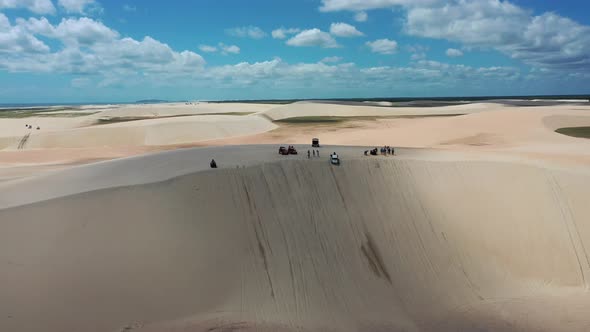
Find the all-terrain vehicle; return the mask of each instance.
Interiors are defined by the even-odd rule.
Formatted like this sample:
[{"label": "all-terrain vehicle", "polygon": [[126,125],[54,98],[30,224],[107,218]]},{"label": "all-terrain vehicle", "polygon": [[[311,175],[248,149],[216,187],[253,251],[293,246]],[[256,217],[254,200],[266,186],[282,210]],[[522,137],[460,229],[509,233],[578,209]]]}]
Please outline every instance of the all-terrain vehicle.
[{"label": "all-terrain vehicle", "polygon": [[283,146],[282,145],[279,149],[279,154],[282,155],[288,155],[290,154],[297,155],[298,153],[294,146],[289,145],[287,148]]},{"label": "all-terrain vehicle", "polygon": [[312,141],[312,147],[316,147],[318,148],[320,147],[319,140],[318,138],[313,138]]},{"label": "all-terrain vehicle", "polygon": [[340,160],[338,155],[334,152],[334,153],[330,155],[330,163],[333,165],[340,165]]}]

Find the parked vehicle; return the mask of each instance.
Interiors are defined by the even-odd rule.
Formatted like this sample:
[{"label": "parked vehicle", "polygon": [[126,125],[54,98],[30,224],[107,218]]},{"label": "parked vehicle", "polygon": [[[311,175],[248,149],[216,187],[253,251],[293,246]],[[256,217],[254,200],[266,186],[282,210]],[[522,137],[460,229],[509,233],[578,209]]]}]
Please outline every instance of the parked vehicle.
[{"label": "parked vehicle", "polygon": [[338,155],[334,152],[334,153],[330,155],[330,163],[333,165],[340,165],[340,160]]}]

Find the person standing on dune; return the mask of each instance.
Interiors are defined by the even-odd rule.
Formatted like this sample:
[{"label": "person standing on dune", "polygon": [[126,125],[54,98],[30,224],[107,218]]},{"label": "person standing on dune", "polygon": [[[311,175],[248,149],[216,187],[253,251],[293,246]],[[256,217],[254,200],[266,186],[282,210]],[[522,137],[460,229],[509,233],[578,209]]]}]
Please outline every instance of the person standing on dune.
[{"label": "person standing on dune", "polygon": [[310,150],[308,150],[307,153],[308,159],[310,159]]}]

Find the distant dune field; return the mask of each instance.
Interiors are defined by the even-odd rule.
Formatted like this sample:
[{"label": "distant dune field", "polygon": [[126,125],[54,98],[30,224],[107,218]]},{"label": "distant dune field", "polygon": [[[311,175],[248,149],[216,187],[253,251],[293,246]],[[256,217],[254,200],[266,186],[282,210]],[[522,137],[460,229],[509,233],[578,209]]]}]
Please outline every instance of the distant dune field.
[{"label": "distant dune field", "polygon": [[[93,114],[51,114],[17,113],[0,119],[0,331],[29,332],[215,332],[238,331],[281,332],[420,332],[491,331],[497,332],[586,331],[590,325],[590,255],[590,140],[560,133],[563,129],[585,131],[590,125],[590,107],[581,103],[517,106],[503,101],[429,107],[302,102],[285,105],[223,104],[181,104],[87,107]],[[395,147],[395,155],[365,156],[365,151],[385,144]],[[278,147],[295,144],[298,155],[280,156]],[[328,155],[337,151],[342,165],[331,166]],[[320,137],[321,148],[310,148],[312,137]],[[210,169],[210,160],[215,159],[219,169]]]}]

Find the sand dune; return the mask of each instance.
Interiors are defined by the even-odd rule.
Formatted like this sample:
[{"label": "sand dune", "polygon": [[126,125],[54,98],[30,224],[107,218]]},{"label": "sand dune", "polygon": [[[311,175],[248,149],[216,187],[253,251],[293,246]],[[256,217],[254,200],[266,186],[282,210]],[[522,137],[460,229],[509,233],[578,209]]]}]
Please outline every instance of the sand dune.
[{"label": "sand dune", "polygon": [[[98,109],[96,114],[71,118],[29,118],[0,120],[0,150],[6,151],[23,150],[38,154],[41,149],[84,149],[134,147],[170,146],[186,144],[239,144],[278,143],[277,136],[284,142],[307,143],[311,136],[319,136],[328,144],[355,145],[361,146],[387,144],[412,147],[466,148],[495,149],[521,149],[526,142],[567,144],[568,138],[552,133],[558,127],[588,123],[588,107],[579,105],[565,105],[538,107],[519,107],[495,103],[480,103],[435,107],[387,107],[335,104],[324,102],[300,102],[286,105],[240,104],[229,103],[169,104],[113,106],[106,109]],[[313,128],[314,123],[307,124],[305,132],[301,132],[301,127],[277,131],[277,124],[273,120],[318,116],[342,117],[349,124],[332,128],[324,126]],[[30,130],[25,128],[25,124],[40,125],[42,130]],[[96,159],[118,154],[97,152]],[[374,117],[375,121],[368,123],[363,117]],[[464,116],[442,117],[437,116],[457,114]],[[58,161],[47,154],[49,162]],[[224,140],[217,143],[211,140]]]},{"label": "sand dune", "polygon": [[[547,161],[585,167],[590,163],[590,142],[558,134],[553,131],[562,126],[588,125],[590,107],[579,104],[564,104],[541,107],[519,107],[503,103],[492,102],[439,107],[370,107],[363,103],[341,104],[323,101],[297,103],[289,105],[222,103],[135,105],[110,105],[79,107],[81,111],[90,110],[97,114],[73,117],[40,117],[13,119],[0,118],[0,180],[25,177],[56,169],[63,169],[72,165],[192,146],[208,146],[254,144],[309,144],[311,137],[320,137],[323,144],[341,145],[376,146],[387,144],[399,147],[433,148],[458,151],[497,152],[521,158]],[[293,124],[272,121],[273,117],[284,119],[312,115],[339,117],[338,121],[322,123],[306,117],[302,123]],[[41,130],[27,130],[24,124],[40,125]],[[465,114],[458,116],[430,116],[428,115]]]},{"label": "sand dune", "polygon": [[[588,315],[590,267],[586,249],[590,247],[590,208],[585,200],[590,192],[590,172],[572,172],[513,163],[463,160],[450,152],[400,150],[400,157],[360,158],[359,148],[336,148],[343,158],[341,167],[331,167],[326,160],[328,148],[322,148],[323,159],[306,160],[306,156],[280,157],[270,145],[182,150],[100,163],[29,179],[0,183],[0,326],[1,331],[479,331],[584,331],[590,323]],[[211,155],[218,159],[222,169],[206,169]]]},{"label": "sand dune", "polygon": [[[323,143],[336,145],[379,146],[385,144],[404,147],[429,148],[487,153],[495,152],[532,159],[553,160],[570,164],[575,163],[587,166],[590,162],[590,141],[555,133],[556,129],[563,127],[590,126],[590,107],[565,105],[545,107],[520,107],[496,105],[492,104],[484,106],[480,105],[482,111],[459,116],[403,118],[385,118],[374,120],[362,120],[351,118],[340,123],[332,124],[313,123],[307,124],[284,125],[273,131],[235,139],[223,139],[205,143],[214,145],[237,144],[250,144],[286,142],[300,144],[309,144],[310,137],[320,137]],[[438,112],[435,107],[431,112]],[[471,105],[461,105],[466,108]]]},{"label": "sand dune", "polygon": [[[43,112],[44,117],[35,116],[23,118],[14,118],[0,119],[0,150],[96,147],[97,146],[139,146],[184,144],[206,140],[252,134],[271,130],[276,127],[267,118],[256,116],[249,117],[246,115],[263,112],[277,105],[226,103],[199,103],[193,104],[171,104],[117,105],[94,107],[81,107],[76,111]],[[77,113],[81,116],[73,117],[60,117],[61,113]],[[33,125],[33,130],[27,129],[24,125]],[[20,144],[26,136],[26,144]],[[96,113],[83,115],[89,111]]]},{"label": "sand dune", "polygon": [[273,108],[263,113],[273,120],[279,120],[296,117],[325,116],[355,117],[364,116],[415,116],[467,114],[475,112],[485,111],[491,107],[495,108],[502,107],[502,105],[496,104],[476,103],[472,104],[436,107],[399,107],[365,106],[338,104],[323,103],[319,102],[298,102],[290,104],[284,105]]},{"label": "sand dune", "polygon": [[[0,124],[0,317],[0,331],[32,332],[95,331],[185,332],[242,331],[448,332],[461,331],[585,331],[590,325],[588,314],[590,273],[590,206],[586,203],[590,192],[590,141],[554,133],[560,127],[590,125],[589,108],[578,104],[523,108],[494,102],[427,108],[344,105],[321,102],[304,102],[287,105],[222,104],[113,106],[91,115],[69,118],[1,119]],[[185,144],[226,145],[217,147],[176,150],[75,166],[66,163],[83,159],[118,158]],[[311,116],[354,117],[335,124],[279,125],[272,120]],[[399,145],[395,157],[363,157],[365,145]],[[306,159],[311,136],[322,138],[321,158]],[[298,143],[299,156],[278,156],[278,144]],[[330,166],[326,156],[336,150],[342,158],[341,167]],[[41,131],[24,129],[24,122],[43,126]],[[412,115],[406,118],[354,119],[365,116],[391,117]],[[210,170],[209,159],[215,158],[221,169]],[[416,116],[462,114],[461,116],[412,118]],[[111,119],[115,123],[96,125],[99,119]]]},{"label": "sand dune", "polygon": [[225,113],[237,113],[241,112],[248,113],[253,113],[265,111],[273,108],[277,105],[267,104],[241,103],[210,103],[200,102],[191,104],[181,103],[151,104],[139,105],[123,105],[119,107],[104,111],[96,115],[99,117],[134,117],[151,116],[158,117],[167,116],[190,115]]},{"label": "sand dune", "polygon": [[[48,130],[36,131],[26,130],[23,125],[22,135],[0,138],[0,147],[10,151],[23,148],[31,149],[101,147],[167,145],[189,143],[205,140],[245,135],[268,131],[277,127],[261,116],[236,116],[210,115],[208,116],[194,116],[179,118],[166,118],[150,120],[143,120],[117,123],[105,125],[86,127],[55,131]],[[21,144],[23,137],[26,137],[26,144]]]}]

